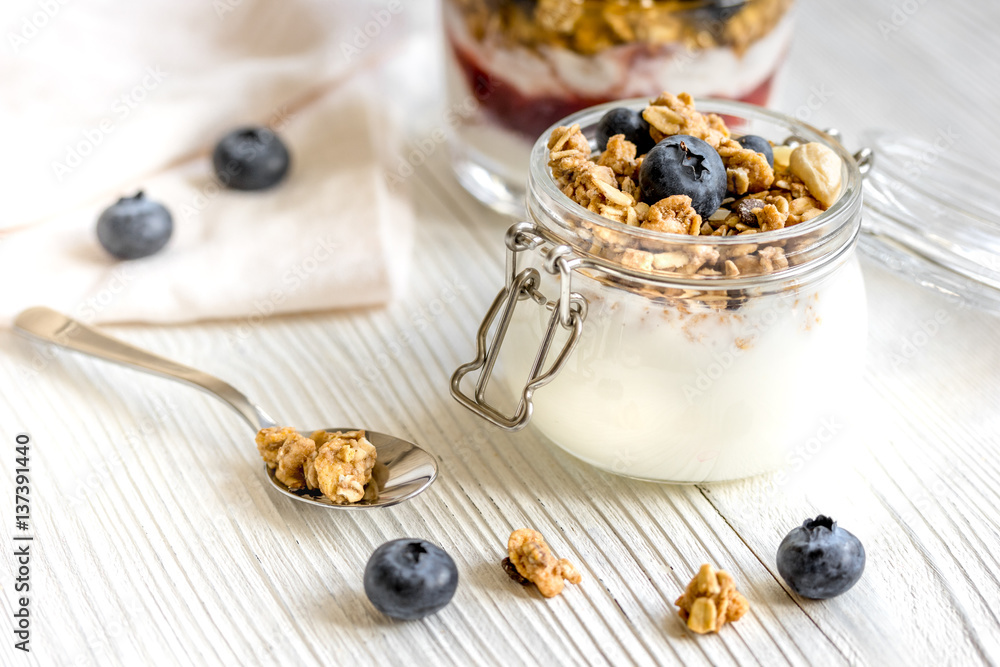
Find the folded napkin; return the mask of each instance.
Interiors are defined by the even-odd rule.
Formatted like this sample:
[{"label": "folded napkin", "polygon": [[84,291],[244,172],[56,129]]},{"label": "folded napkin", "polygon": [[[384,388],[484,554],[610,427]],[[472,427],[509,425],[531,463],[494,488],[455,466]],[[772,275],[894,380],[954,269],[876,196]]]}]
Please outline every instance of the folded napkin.
[{"label": "folded napkin", "polygon": [[[0,144],[6,148],[0,171],[3,195],[0,211],[0,325],[8,325],[16,313],[30,305],[47,305],[89,321],[175,322],[214,318],[263,317],[273,313],[369,305],[385,302],[404,279],[412,240],[412,212],[401,187],[388,188],[384,174],[395,150],[394,123],[379,95],[393,71],[391,59],[405,52],[403,17],[376,4],[304,0],[281,4],[258,0],[221,0],[199,3],[149,0],[139,3],[94,0],[82,4],[53,2],[49,18],[33,32],[27,28],[40,21],[38,2],[13,3],[23,11],[4,9],[16,39],[8,45],[16,54],[0,61],[5,94],[0,100]],[[249,123],[272,125],[290,148],[293,166],[285,181],[271,190],[247,193],[222,189],[213,178],[210,154],[216,140],[230,128]],[[128,262],[113,260],[96,241],[95,225],[101,209],[140,189],[172,211],[175,231],[168,246],[155,256]],[[368,34],[359,43],[356,30],[368,26]]]}]

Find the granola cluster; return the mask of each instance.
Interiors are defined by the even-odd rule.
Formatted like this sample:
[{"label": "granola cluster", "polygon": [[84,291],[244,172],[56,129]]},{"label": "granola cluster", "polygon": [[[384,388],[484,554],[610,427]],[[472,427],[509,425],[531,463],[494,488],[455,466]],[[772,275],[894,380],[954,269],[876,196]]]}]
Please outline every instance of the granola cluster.
[{"label": "granola cluster", "polygon": [[541,534],[531,529],[520,529],[511,533],[508,542],[508,558],[503,561],[504,568],[512,579],[523,585],[533,582],[544,597],[549,598],[559,595],[563,590],[566,581],[577,585],[581,580],[581,575],[572,563],[566,559],[556,559]]},{"label": "granola cluster", "polygon": [[306,437],[290,427],[271,427],[260,430],[255,438],[258,450],[266,464],[275,471],[275,478],[292,490],[316,489],[336,504],[351,504],[365,499],[374,500],[378,493],[377,485],[369,484],[377,458],[375,447],[367,440],[364,431],[329,432],[317,431]]},{"label": "granola cluster", "polygon": [[583,236],[592,240],[591,251],[639,271],[668,271],[684,274],[731,276],[767,274],[789,267],[783,243],[755,244],[750,236],[800,224],[824,212],[836,199],[840,192],[841,160],[830,148],[818,143],[773,147],[774,168],[763,154],[744,147],[733,137],[722,116],[698,113],[689,94],[661,94],[641,112],[655,142],[680,133],[703,140],[717,151],[726,169],[727,195],[720,208],[704,219],[693,209],[690,198],[680,193],[657,201],[643,201],[638,174],[645,156],[637,154],[637,146],[620,135],[611,136],[603,153],[591,154],[589,143],[578,125],[557,127],[548,138],[551,175],[565,195],[597,215],[622,224],[656,232],[711,237],[747,236],[746,245],[698,245],[682,250],[665,250],[670,241],[638,241],[610,227],[583,222]]},{"label": "granola cluster", "polygon": [[543,47],[568,49],[584,55],[591,55],[623,44],[633,44],[681,46],[690,51],[728,45],[740,55],[755,42],[768,34],[787,12],[793,0],[751,0],[721,11],[697,7],[697,2],[685,8],[684,3],[644,0],[539,0],[530,3],[515,0],[453,0],[463,13],[473,35],[482,41],[488,38],[531,48]]},{"label": "granola cluster", "polygon": [[732,577],[725,571],[716,571],[710,564],[703,564],[682,595],[676,600],[675,605],[679,607],[679,615],[686,623],[689,629],[699,634],[718,632],[725,623],[738,621],[749,610],[749,603],[745,597],[737,591]]}]

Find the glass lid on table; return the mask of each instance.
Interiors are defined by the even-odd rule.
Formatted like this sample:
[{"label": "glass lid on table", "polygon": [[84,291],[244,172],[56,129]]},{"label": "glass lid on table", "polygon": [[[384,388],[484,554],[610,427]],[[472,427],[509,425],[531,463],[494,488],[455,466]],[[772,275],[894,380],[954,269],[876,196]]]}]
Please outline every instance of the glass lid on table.
[{"label": "glass lid on table", "polygon": [[965,304],[1000,313],[1000,215],[989,205],[1000,191],[1000,181],[989,178],[990,171],[983,166],[976,168],[977,158],[955,154],[954,139],[943,134],[932,142],[889,132],[873,131],[864,136],[864,144],[871,148],[874,159],[865,179],[863,233],[860,242],[861,249],[895,271],[922,285],[958,299]]}]

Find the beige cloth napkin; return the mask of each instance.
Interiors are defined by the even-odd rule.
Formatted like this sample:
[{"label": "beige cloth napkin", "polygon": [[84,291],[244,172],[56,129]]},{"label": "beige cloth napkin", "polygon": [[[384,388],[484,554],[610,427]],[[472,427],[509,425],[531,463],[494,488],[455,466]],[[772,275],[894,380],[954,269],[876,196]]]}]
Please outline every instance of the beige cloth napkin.
[{"label": "beige cloth napkin", "polygon": [[[384,174],[394,149],[393,123],[378,95],[398,69],[391,61],[406,55],[405,16],[374,3],[316,0],[276,3],[263,0],[220,0],[204,2],[92,0],[86,3],[51,3],[43,22],[39,2],[15,2],[4,7],[8,51],[0,60],[0,145],[6,149],[0,163],[0,326],[28,305],[44,304],[87,320],[176,322],[225,317],[261,318],[272,313],[379,304],[389,299],[405,275],[412,238],[412,211],[400,188],[388,189]],[[275,189],[254,193],[228,191],[215,185],[209,155],[216,140],[227,130],[244,123],[269,123],[290,147],[293,163],[288,179]],[[97,243],[94,226],[103,207],[139,189],[169,207],[174,217],[174,236],[159,255],[129,262],[113,261]],[[357,29],[368,30],[367,41],[358,38]]]}]

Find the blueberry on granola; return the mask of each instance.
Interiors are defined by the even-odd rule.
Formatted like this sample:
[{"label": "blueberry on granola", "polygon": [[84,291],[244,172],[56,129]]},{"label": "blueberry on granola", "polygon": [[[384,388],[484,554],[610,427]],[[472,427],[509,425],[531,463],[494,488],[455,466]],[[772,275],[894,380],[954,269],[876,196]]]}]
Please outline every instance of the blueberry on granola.
[{"label": "blueberry on granola", "polygon": [[[695,13],[710,20],[711,22],[718,23],[727,21],[737,13],[747,4],[747,0],[709,0],[706,2],[696,5]],[[713,32],[722,34],[721,26],[712,26],[716,29]]]},{"label": "blueberry on granola", "polygon": [[673,195],[687,195],[692,201],[691,205],[700,216],[706,219],[716,211],[726,194],[727,182],[726,168],[717,151],[705,141],[689,135],[678,134],[663,139],[648,152],[640,168],[638,181],[643,200],[651,205]]},{"label": "blueberry on granola", "polygon": [[369,560],[364,573],[364,588],[369,599],[378,610],[391,617],[406,620],[418,619],[437,612],[450,602],[458,586],[458,571],[454,560],[438,546],[422,539],[404,538],[385,543],[378,547]]},{"label": "blueberry on granola", "polygon": [[234,130],[224,136],[218,143],[213,153],[213,167],[220,182],[229,188],[248,191],[270,188],[280,182],[287,174],[290,164],[290,156],[286,147],[279,137],[268,128],[251,126]]},{"label": "blueberry on granola", "polygon": [[625,135],[625,139],[636,145],[638,156],[646,153],[653,147],[655,143],[650,134],[650,126],[642,117],[641,112],[623,108],[616,108],[607,112],[598,123],[596,131],[596,137],[598,148],[601,152],[606,149],[608,141],[612,136],[619,134]]},{"label": "blueberry on granola", "polygon": [[856,536],[841,528],[829,517],[820,515],[813,519],[807,519],[802,525],[789,532],[778,547],[776,562],[779,573],[789,586],[801,596],[814,599],[828,599],[846,592],[860,579],[864,570],[866,558],[864,547]]},{"label": "blueberry on granola", "polygon": [[160,203],[146,199],[143,192],[140,191],[131,197],[123,197],[102,212],[97,223],[97,234],[100,244],[111,254],[120,260],[136,259],[152,255],[163,248],[171,237],[173,226],[172,217],[168,210]]},{"label": "blueberry on granola", "polygon": [[774,159],[773,150],[770,142],[762,137],[755,135],[745,135],[738,138],[737,142],[744,148],[764,155],[770,167],[774,169]]}]

